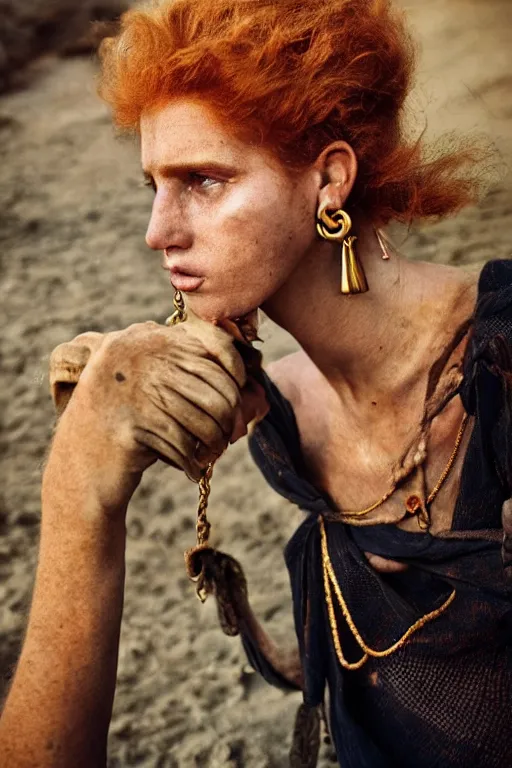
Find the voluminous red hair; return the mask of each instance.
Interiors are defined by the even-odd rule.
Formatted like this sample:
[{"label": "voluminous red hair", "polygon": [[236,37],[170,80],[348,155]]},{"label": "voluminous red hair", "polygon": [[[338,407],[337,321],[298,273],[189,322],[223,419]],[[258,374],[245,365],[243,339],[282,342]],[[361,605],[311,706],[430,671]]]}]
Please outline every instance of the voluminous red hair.
[{"label": "voluminous red hair", "polygon": [[475,174],[470,172],[480,152],[470,145],[446,152],[426,149],[422,140],[409,141],[403,127],[403,105],[412,83],[416,52],[402,15],[389,0],[166,0],[131,10],[122,16],[120,33],[104,41],[100,53],[102,64],[99,93],[112,106],[115,122],[120,128],[137,131],[142,111],[178,97],[197,96],[213,107],[221,120],[236,135],[270,149],[292,171],[310,165],[330,142],[343,138],[353,147],[359,162],[358,178],[347,206],[361,209],[377,223],[441,217],[454,213],[477,198]]}]

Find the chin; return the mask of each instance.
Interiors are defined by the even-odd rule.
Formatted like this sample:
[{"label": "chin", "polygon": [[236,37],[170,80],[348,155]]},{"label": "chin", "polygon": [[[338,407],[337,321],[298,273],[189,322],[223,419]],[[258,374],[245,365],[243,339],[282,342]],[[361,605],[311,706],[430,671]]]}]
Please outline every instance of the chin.
[{"label": "chin", "polygon": [[204,321],[217,324],[224,320],[234,320],[247,315],[255,311],[259,307],[248,303],[234,302],[229,302],[220,298],[216,300],[210,297],[202,299],[199,295],[190,294],[185,297],[186,303],[192,312]]}]

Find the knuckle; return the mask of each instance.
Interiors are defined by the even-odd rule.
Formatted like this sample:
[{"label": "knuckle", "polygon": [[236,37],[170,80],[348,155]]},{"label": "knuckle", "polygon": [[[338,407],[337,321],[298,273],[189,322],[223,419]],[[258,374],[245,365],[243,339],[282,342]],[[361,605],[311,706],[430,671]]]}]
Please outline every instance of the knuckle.
[{"label": "knuckle", "polygon": [[85,366],[90,355],[90,350],[85,346],[81,344],[72,342],[67,342],[57,346],[51,353],[49,362],[50,378],[57,379],[62,377],[66,380],[73,380],[73,377],[78,377]]},{"label": "knuckle", "polygon": [[157,351],[162,352],[170,351],[176,344],[177,338],[175,334],[169,334],[169,329],[153,321],[147,321],[132,324],[123,330],[108,335],[113,337],[112,342],[116,345],[125,346],[130,353],[139,354],[144,351],[150,353]]},{"label": "knuckle", "polygon": [[66,348],[69,346],[69,342],[60,344],[51,351],[49,360],[50,368],[65,357]]},{"label": "knuckle", "polygon": [[221,455],[227,446],[227,440],[218,443],[214,446],[209,446],[201,443],[195,448],[193,459],[201,469],[206,469],[209,464],[217,460]]},{"label": "knuckle", "polygon": [[82,346],[90,346],[95,347],[99,345],[102,341],[106,334],[100,332],[92,331],[88,331],[77,335],[69,344],[78,344]]},{"label": "knuckle", "polygon": [[216,445],[219,441],[223,441],[224,437],[223,433],[221,429],[216,422],[208,420],[205,425],[204,430],[204,434],[203,438],[204,442],[211,446]]},{"label": "knuckle", "polygon": [[55,347],[50,354],[50,363],[57,361],[64,361],[68,359],[72,361],[80,360],[89,356],[91,352],[98,348],[104,338],[104,334],[90,332],[81,334],[70,341],[64,342]]},{"label": "knuckle", "polygon": [[122,353],[128,346],[125,339],[120,334],[120,332],[113,332],[106,335],[103,343],[99,352],[99,357],[103,363],[105,360],[109,360],[112,356],[119,352]]}]

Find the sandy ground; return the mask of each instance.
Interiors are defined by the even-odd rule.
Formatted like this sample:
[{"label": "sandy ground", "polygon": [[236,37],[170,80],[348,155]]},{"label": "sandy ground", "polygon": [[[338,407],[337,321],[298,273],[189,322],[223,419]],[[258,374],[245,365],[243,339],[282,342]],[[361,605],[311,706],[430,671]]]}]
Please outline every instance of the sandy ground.
[{"label": "sandy ground", "polygon": [[[94,95],[94,65],[87,59],[60,61],[49,58],[37,64],[30,88],[0,99],[1,382],[0,587],[0,671],[6,684],[17,654],[28,607],[36,557],[40,509],[39,492],[42,463],[54,421],[46,377],[50,349],[86,329],[113,330],[147,318],[162,321],[169,312],[172,295],[158,259],[143,243],[152,194],[141,188],[136,146],[114,140],[107,112]],[[131,504],[128,517],[127,578],[117,691],[110,740],[110,766],[254,768],[285,766],[298,697],[269,688],[247,671],[238,639],[227,639],[217,627],[214,602],[201,606],[183,570],[183,551],[193,543],[197,488],[178,473],[163,466],[150,469]],[[507,168],[512,155],[512,4],[507,0],[413,0],[406,5],[424,48],[417,89],[409,107],[411,116],[428,117],[430,135],[444,129],[487,133],[504,157],[501,176],[481,205],[452,220],[411,234],[402,247],[410,256],[465,265],[511,255],[512,179]],[[282,549],[302,515],[265,486],[242,441],[230,449],[215,470],[210,516],[215,544],[239,558],[247,572],[254,608],[277,638],[292,634],[291,607]],[[277,358],[294,346],[284,333],[266,324],[265,359]],[[331,765],[328,747],[323,747],[321,766]]]}]

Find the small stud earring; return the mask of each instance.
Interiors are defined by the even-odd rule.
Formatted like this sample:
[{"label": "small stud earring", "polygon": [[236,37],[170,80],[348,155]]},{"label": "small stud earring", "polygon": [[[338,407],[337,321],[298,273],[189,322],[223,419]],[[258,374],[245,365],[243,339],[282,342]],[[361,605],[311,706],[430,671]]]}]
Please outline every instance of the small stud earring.
[{"label": "small stud earring", "polygon": [[385,232],[381,229],[375,229],[375,233],[382,251],[382,260],[389,260],[390,256],[389,249],[392,249],[392,244]]}]

